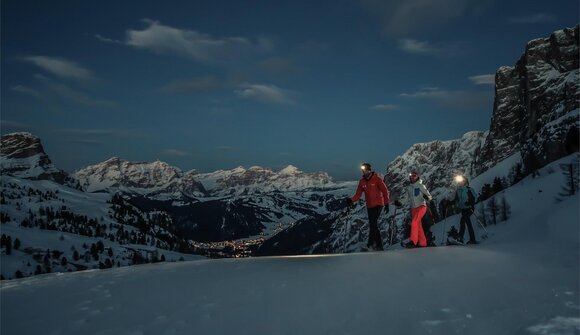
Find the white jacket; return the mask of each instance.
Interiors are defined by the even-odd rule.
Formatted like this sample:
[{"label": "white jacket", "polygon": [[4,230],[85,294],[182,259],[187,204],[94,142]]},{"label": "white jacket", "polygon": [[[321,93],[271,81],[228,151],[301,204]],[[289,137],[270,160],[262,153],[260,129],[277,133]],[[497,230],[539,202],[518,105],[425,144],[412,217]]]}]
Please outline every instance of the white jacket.
[{"label": "white jacket", "polygon": [[423,184],[421,179],[418,179],[414,184],[410,184],[407,188],[407,195],[410,207],[415,208],[422,206],[426,206],[426,199],[431,202],[432,196]]}]

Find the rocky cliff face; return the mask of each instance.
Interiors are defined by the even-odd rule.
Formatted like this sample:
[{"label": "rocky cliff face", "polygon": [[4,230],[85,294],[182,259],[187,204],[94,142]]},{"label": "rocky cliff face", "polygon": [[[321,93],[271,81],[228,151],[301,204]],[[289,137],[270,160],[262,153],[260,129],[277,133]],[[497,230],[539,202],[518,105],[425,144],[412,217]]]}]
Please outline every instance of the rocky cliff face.
[{"label": "rocky cliff face", "polygon": [[579,57],[579,25],[572,29],[565,29],[554,32],[549,38],[534,39],[528,43],[524,54],[514,66],[501,67],[496,74],[496,91],[493,114],[488,137],[478,158],[477,172],[480,173],[520,150],[525,163],[532,169],[538,166],[542,166],[567,154],[564,141],[571,127],[580,127],[578,117],[580,86]]},{"label": "rocky cliff face", "polygon": [[467,132],[461,139],[445,141],[437,141],[415,144],[402,155],[398,157],[388,165],[385,180],[394,198],[403,192],[408,180],[408,175],[411,169],[418,169],[425,184],[435,198],[449,190],[455,174],[462,174],[470,177],[474,176],[476,171],[475,160],[486,137],[486,132]]},{"label": "rocky cliff face", "polygon": [[8,175],[21,178],[37,180],[42,179],[53,180],[62,184],[66,178],[66,174],[62,171],[55,168],[48,156],[44,151],[44,149],[39,138],[29,133],[13,133],[2,136],[0,142],[0,173],[3,175]]}]

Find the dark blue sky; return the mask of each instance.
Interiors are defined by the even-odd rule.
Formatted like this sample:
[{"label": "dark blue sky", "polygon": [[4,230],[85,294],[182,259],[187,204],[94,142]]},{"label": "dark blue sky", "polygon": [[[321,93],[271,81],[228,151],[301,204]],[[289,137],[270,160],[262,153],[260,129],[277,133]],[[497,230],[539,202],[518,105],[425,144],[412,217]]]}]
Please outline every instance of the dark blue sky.
[{"label": "dark blue sky", "polygon": [[57,167],[70,171],[117,156],[129,160],[144,161],[163,160],[186,171],[194,168],[202,172],[257,165],[278,169],[292,163],[304,171],[325,171],[337,179],[359,178],[359,164],[368,161],[382,173],[388,163],[414,143],[459,138],[467,131],[488,129],[493,106],[493,75],[500,66],[514,64],[524,51],[527,41],[579,23],[577,1],[422,0],[314,1],[46,1],[6,0],[2,1],[2,42],[1,132],[29,131],[41,138],[47,152]]}]

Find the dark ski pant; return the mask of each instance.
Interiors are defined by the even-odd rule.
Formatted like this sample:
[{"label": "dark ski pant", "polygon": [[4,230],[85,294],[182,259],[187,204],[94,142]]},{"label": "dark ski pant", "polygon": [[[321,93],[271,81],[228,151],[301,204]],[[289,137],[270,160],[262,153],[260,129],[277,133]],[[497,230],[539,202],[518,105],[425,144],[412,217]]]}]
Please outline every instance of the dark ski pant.
[{"label": "dark ski pant", "polygon": [[367,208],[368,215],[369,221],[369,237],[367,247],[373,246],[376,250],[382,250],[384,249],[382,240],[378,226],[378,220],[382,210],[384,206],[377,206],[372,208]]},{"label": "dark ski pant", "polygon": [[472,242],[476,241],[475,236],[474,230],[470,218],[474,210],[470,209],[462,209],[461,212],[460,226],[460,230],[459,235],[462,240],[465,232],[465,231],[466,224],[469,232],[470,240]]}]

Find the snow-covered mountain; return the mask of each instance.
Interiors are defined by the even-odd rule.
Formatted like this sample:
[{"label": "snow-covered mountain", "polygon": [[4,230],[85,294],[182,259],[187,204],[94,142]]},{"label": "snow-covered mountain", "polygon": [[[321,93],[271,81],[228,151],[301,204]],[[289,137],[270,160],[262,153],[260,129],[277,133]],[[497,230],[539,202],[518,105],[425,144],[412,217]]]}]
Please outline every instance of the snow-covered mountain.
[{"label": "snow-covered mountain", "polygon": [[387,168],[386,179],[390,188],[396,192],[402,190],[411,167],[418,168],[422,173],[422,178],[437,200],[441,201],[451,187],[453,174],[462,173],[471,179],[508,158],[520,154],[523,162],[512,162],[522,164],[522,168],[530,172],[552,161],[569,154],[578,148],[578,129],[580,125],[580,105],[579,33],[579,25],[572,29],[567,28],[555,32],[548,38],[541,38],[533,40],[528,43],[524,54],[514,66],[504,66],[498,69],[495,78],[495,98],[490,126],[487,132],[468,132],[461,139],[448,141],[437,141],[415,144],[403,154],[390,163]]},{"label": "snow-covered mountain", "polygon": [[115,157],[104,162],[83,168],[74,172],[71,177],[77,180],[83,190],[88,192],[109,191],[121,191],[165,199],[178,199],[185,196],[189,197],[204,196],[205,192],[203,185],[196,181],[192,174],[183,174],[181,170],[164,162],[156,161],[151,163],[145,162],[132,162]]},{"label": "snow-covered mountain", "polygon": [[43,179],[53,180],[61,184],[64,182],[66,175],[63,171],[57,169],[52,163],[47,154],[46,154],[39,138],[29,133],[23,132],[4,135],[0,139],[0,174],[35,180]]},{"label": "snow-covered mountain", "polygon": [[277,192],[302,191],[330,188],[336,187],[328,174],[324,172],[310,173],[306,173],[301,171],[295,166],[290,165],[276,173],[272,169],[255,166],[248,168],[240,167],[230,170],[225,171],[221,170],[211,173],[197,175],[197,179],[207,188],[209,193],[213,196],[244,195]]},{"label": "snow-covered mountain", "polygon": [[476,175],[475,160],[486,138],[487,133],[476,131],[465,133],[461,139],[444,141],[434,141],[426,143],[418,143],[409,148],[403,155],[399,156],[388,165],[385,179],[393,194],[404,192],[404,188],[408,183],[408,175],[411,169],[418,169],[424,182],[434,197],[437,198],[451,187],[453,176],[459,173],[465,175],[470,178]]},{"label": "snow-covered mountain", "polygon": [[540,167],[554,160],[569,154],[569,150],[566,146],[566,139],[571,129],[577,133],[569,141],[578,143],[577,130],[580,125],[580,103],[578,98],[580,94],[579,45],[579,24],[574,28],[569,28],[556,31],[547,38],[539,38],[529,42],[523,55],[514,66],[503,66],[497,72],[495,78],[495,101],[489,133],[477,163],[479,174],[520,150],[525,164],[532,168]]}]

